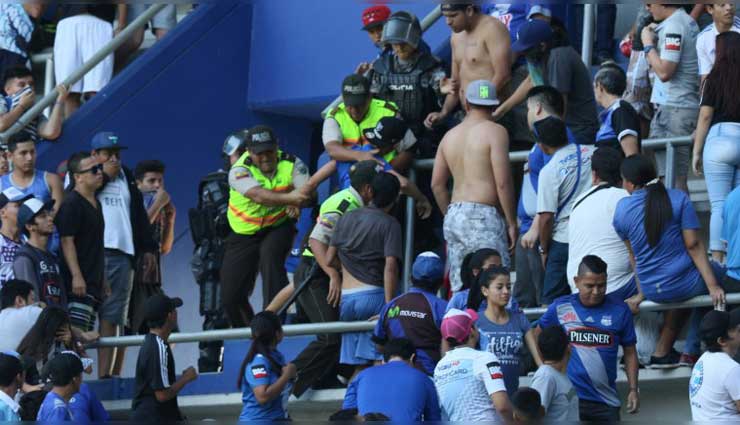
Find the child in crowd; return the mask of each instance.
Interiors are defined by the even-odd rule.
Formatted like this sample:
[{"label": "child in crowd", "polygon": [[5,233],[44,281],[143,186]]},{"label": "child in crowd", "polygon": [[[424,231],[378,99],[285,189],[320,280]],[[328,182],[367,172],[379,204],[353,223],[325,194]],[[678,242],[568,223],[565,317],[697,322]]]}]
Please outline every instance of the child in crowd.
[{"label": "child in crowd", "polygon": [[542,406],[544,409],[546,421],[555,423],[579,421],[579,403],[576,391],[566,373],[567,368],[570,357],[570,349],[568,337],[561,326],[551,326],[542,330],[537,340],[543,363],[532,378],[531,387],[539,392]]},{"label": "child in crowd", "polygon": [[[463,310],[468,307],[468,300],[470,289],[475,283],[481,271],[493,265],[502,266],[501,254],[497,250],[489,248],[483,248],[468,254],[464,258],[461,267],[462,290],[452,296],[448,304],[447,311],[453,308]],[[481,305],[481,308],[485,309],[485,305]]]},{"label": "child in crowd", "polygon": [[294,364],[286,362],[282,354],[276,348],[283,338],[283,332],[279,317],[274,312],[264,311],[259,313],[252,319],[251,326],[253,340],[249,350],[242,363],[240,370],[238,384],[242,391],[243,408],[239,418],[240,421],[271,420],[283,420],[288,419],[286,408],[288,398],[292,387],[291,382],[296,376],[296,368]]},{"label": "child in crowd", "polygon": [[480,350],[494,353],[500,361],[507,392],[511,395],[516,391],[519,385],[520,364],[522,356],[522,349],[525,342],[538,366],[542,363],[537,350],[534,333],[526,316],[522,312],[506,308],[511,298],[511,284],[508,269],[500,266],[492,266],[482,271],[478,278],[480,288],[479,292],[471,292],[472,308],[479,307],[484,298],[487,303],[486,309],[478,318],[477,325],[480,335]]},{"label": "child in crowd", "polygon": [[0,353],[0,422],[18,422],[21,420],[19,412],[20,406],[16,403],[15,398],[24,381],[24,375],[22,362],[19,354],[15,352],[7,351]]},{"label": "child in crowd", "polygon": [[522,387],[515,392],[512,397],[513,417],[514,424],[519,425],[539,423],[544,414],[541,404],[540,394],[534,389],[526,387]]},{"label": "child in crowd", "polygon": [[51,359],[44,367],[44,375],[48,377],[53,387],[51,391],[47,394],[39,410],[37,418],[37,422],[54,422],[75,421],[69,406],[69,403],[74,394],[79,392],[82,381],[83,365],[81,359],[73,353],[69,352],[62,352]]}]

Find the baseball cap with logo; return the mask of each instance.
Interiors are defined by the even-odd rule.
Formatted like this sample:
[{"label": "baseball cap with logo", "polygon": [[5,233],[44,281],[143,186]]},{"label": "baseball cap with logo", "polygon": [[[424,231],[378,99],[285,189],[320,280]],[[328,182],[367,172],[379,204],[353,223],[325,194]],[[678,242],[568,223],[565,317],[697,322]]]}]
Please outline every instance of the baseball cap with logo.
[{"label": "baseball cap with logo", "polygon": [[53,199],[45,203],[38,199],[33,197],[25,200],[18,210],[18,228],[25,234],[26,232],[25,225],[33,220],[33,218],[43,210],[51,211],[54,205],[54,201]]},{"label": "baseball cap with logo", "polygon": [[5,207],[9,202],[21,203],[33,197],[33,195],[25,195],[24,193],[12,186],[11,186],[4,190],[0,194],[0,209]]},{"label": "baseball cap with logo", "polygon": [[253,127],[248,131],[245,145],[249,151],[256,154],[270,150],[276,150],[278,146],[277,139],[273,131],[269,126],[263,125],[258,125]]},{"label": "baseball cap with logo", "polygon": [[441,335],[445,340],[451,338],[461,344],[467,340],[471,333],[473,325],[478,319],[478,314],[471,309],[462,310],[451,308],[444,316],[440,327]]},{"label": "baseball cap with logo", "polygon": [[523,23],[520,27],[517,34],[517,39],[511,46],[513,51],[520,53],[526,51],[552,39],[553,33],[551,26],[546,22],[540,19],[530,19]]},{"label": "baseball cap with logo", "polygon": [[356,74],[351,74],[344,79],[342,85],[342,99],[346,106],[360,106],[365,104],[368,100],[370,96],[370,81],[364,76]]},{"label": "baseball cap with logo", "polygon": [[127,147],[119,144],[119,139],[117,135],[112,132],[99,132],[93,136],[91,143],[91,147],[93,150],[110,149],[127,149]]},{"label": "baseball cap with logo", "polygon": [[495,86],[489,80],[476,80],[469,84],[466,89],[466,99],[468,103],[481,106],[495,106],[500,104],[499,100],[497,99]]},{"label": "baseball cap with logo", "polygon": [[429,282],[440,281],[445,276],[444,263],[436,253],[428,251],[418,255],[413,264],[412,269],[412,276],[415,281],[422,281]]},{"label": "baseball cap with logo", "polygon": [[375,5],[377,6],[372,6],[364,10],[362,14],[362,22],[363,26],[362,30],[367,31],[373,28],[378,26],[382,26],[388,19],[391,14],[391,10],[387,6],[383,5]]},{"label": "baseball cap with logo", "polygon": [[364,135],[368,142],[374,146],[380,148],[394,146],[403,140],[408,130],[408,127],[404,121],[398,118],[392,117],[384,117],[378,122],[374,128],[367,129],[364,131]]}]

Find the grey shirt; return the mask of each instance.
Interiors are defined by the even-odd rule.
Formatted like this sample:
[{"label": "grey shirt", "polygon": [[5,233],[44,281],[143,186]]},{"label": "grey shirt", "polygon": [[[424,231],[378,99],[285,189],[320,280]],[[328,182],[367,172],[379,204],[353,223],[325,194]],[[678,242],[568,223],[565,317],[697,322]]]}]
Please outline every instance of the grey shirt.
[{"label": "grey shirt", "polygon": [[546,82],[567,97],[565,122],[574,134],[579,144],[594,144],[597,131],[600,127],[594,95],[590,71],[583,63],[577,52],[569,45],[552,49],[548,57],[545,75]]},{"label": "grey shirt", "polygon": [[571,422],[575,423],[579,421],[579,400],[577,396],[576,391],[566,374],[560,372],[548,365],[544,365],[539,367],[531,381],[531,387],[539,392],[541,399],[541,403],[546,413],[544,421],[550,423]]},{"label": "grey shirt", "polygon": [[384,283],[385,257],[391,257],[402,258],[402,246],[401,227],[396,219],[376,207],[364,207],[346,213],[338,222],[331,240],[331,245],[337,248],[338,256],[341,263],[354,278],[366,284],[383,287]]},{"label": "grey shirt", "polygon": [[672,15],[657,26],[658,41],[655,47],[660,56],[661,60],[673,62],[678,64],[675,72],[671,78],[664,83],[656,76],[650,102],[660,105],[687,108],[699,108],[699,89],[698,60],[696,45],[699,29],[697,24],[680,6]]}]

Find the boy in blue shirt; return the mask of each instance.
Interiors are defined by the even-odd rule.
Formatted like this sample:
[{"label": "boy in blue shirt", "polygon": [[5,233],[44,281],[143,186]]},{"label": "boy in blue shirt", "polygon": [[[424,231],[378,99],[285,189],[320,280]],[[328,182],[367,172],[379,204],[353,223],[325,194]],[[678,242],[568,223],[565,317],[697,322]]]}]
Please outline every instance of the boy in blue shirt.
[{"label": "boy in blue shirt", "polygon": [[82,381],[83,364],[79,357],[73,353],[69,352],[62,352],[51,359],[44,368],[44,373],[50,380],[53,387],[51,391],[47,394],[38,412],[37,421],[42,422],[56,422],[73,421],[74,418],[69,408],[69,402],[73,395],[79,392]]},{"label": "boy in blue shirt", "polygon": [[366,369],[359,373],[349,386],[346,393],[342,409],[349,409],[356,408],[360,417],[370,413],[382,413],[394,422],[407,423],[425,421],[440,421],[441,417],[438,398],[435,386],[432,380],[413,366],[415,354],[415,347],[408,339],[392,339],[384,345],[384,364]]},{"label": "boy in blue shirt", "polygon": [[571,358],[568,364],[567,373],[575,388],[579,399],[580,421],[613,422],[620,420],[620,409],[621,403],[616,388],[617,360],[619,345],[623,347],[626,370],[629,386],[627,409],[629,413],[635,413],[639,410],[638,365],[635,331],[631,311],[623,301],[606,295],[607,264],[597,256],[590,255],[583,258],[575,278],[578,293],[557,298],[539,321],[540,330],[552,326],[561,326],[568,336],[571,348]]},{"label": "boy in blue shirt", "polygon": [[2,352],[0,355],[0,422],[20,422],[19,412],[20,406],[15,402],[14,398],[24,382],[24,375],[22,362],[19,354],[15,352]]}]

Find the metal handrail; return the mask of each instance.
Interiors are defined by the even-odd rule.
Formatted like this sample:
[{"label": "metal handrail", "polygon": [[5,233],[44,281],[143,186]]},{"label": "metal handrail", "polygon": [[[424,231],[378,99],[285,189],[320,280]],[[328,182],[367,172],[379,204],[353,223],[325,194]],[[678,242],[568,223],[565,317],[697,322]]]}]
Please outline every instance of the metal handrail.
[{"label": "metal handrail", "polygon": [[[160,2],[151,6],[126,27],[79,68],[76,70],[61,83],[69,87],[77,82],[109,55],[111,54],[126,41],[129,37],[133,35],[133,32],[147,24],[153,17],[156,14],[168,5]],[[56,100],[58,94],[54,89],[44,96],[41,100],[37,102],[28,110],[9,128],[4,132],[0,134],[0,140],[5,141],[11,136],[24,128],[48,107],[52,105]]]},{"label": "metal handrail", "polygon": [[[336,333],[363,332],[372,331],[378,321],[356,321],[354,322],[335,322],[287,325],[283,326],[284,336],[297,336]],[[169,339],[169,343],[188,343],[210,341],[248,339],[252,337],[251,328],[236,328],[238,329],[217,330],[172,334]],[[712,306],[711,296],[703,295],[688,300],[682,303],[657,303],[649,301],[643,301],[640,305],[640,311],[646,312],[653,311],[659,311],[682,308],[708,307]],[[97,348],[104,347],[139,346],[144,343],[144,335],[136,336],[112,337],[101,338],[93,347]],[[524,313],[529,317],[538,317],[545,313],[546,308],[534,308],[532,309],[524,309]],[[726,294],[726,301],[727,305],[740,303],[740,293]]]}]

